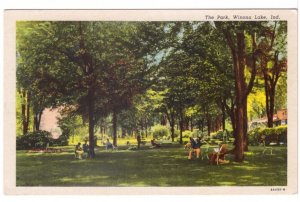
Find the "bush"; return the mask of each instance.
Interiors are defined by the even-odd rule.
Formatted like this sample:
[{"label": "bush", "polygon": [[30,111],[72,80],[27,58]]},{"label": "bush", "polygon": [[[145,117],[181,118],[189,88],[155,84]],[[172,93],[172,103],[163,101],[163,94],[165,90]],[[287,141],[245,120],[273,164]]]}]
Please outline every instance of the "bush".
[{"label": "bush", "polygon": [[258,128],[256,128],[248,132],[248,143],[249,145],[256,146],[260,144],[261,142],[261,134],[262,129]]},{"label": "bush", "polygon": [[180,130],[178,130],[174,129],[174,138],[178,138],[180,135]]},{"label": "bush", "polygon": [[54,139],[50,138],[50,141],[49,145],[52,146],[67,146],[68,144],[68,137],[67,137],[63,135],[61,135],[58,139]]},{"label": "bush", "polygon": [[212,137],[215,139],[219,140],[223,140],[223,131],[217,131],[216,133],[212,134]]},{"label": "bush", "polygon": [[198,129],[194,129],[192,133],[193,133],[193,137],[197,137],[202,136],[202,132]]},{"label": "bush", "polygon": [[17,138],[17,143],[16,145],[18,150],[23,149],[44,148],[46,148],[46,147],[48,143],[50,144],[51,133],[47,131],[34,131],[21,136]]},{"label": "bush", "polygon": [[192,132],[188,130],[182,132],[182,137],[185,138],[193,137],[193,132]]},{"label": "bush", "polygon": [[263,138],[265,140],[265,144],[268,145],[272,142],[279,144],[280,142],[287,143],[287,126],[278,126],[280,127],[268,128],[262,128],[264,129],[258,128],[254,129],[248,132],[248,140],[250,145],[257,145],[263,142]]},{"label": "bush", "polygon": [[170,136],[170,131],[168,127],[167,126],[159,125],[160,124],[153,126],[151,129],[151,131],[153,138],[157,139],[161,139],[164,136]]}]

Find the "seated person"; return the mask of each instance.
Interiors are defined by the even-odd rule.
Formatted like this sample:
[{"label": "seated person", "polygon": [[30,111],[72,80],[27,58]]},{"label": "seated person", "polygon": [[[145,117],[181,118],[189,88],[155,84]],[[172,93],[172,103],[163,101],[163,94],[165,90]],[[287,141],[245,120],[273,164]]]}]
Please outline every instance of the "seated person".
[{"label": "seated person", "polygon": [[128,146],[130,146],[130,141],[127,141],[126,144]]},{"label": "seated person", "polygon": [[200,140],[198,137],[195,141],[192,137],[190,137],[190,141],[189,143],[190,147],[188,159],[190,160],[192,159],[192,155],[193,153],[196,154],[196,158],[199,158],[200,156],[201,151],[200,148]]},{"label": "seated person", "polygon": [[209,160],[211,164],[226,164],[230,162],[227,160],[225,160],[225,155],[229,153],[229,151],[226,144],[220,144],[219,148],[215,148],[213,152],[210,154],[209,155]]},{"label": "seated person", "polygon": [[111,149],[113,150],[118,148],[112,144],[109,140],[108,138],[105,145],[106,145],[106,150]]},{"label": "seated person", "polygon": [[86,155],[87,159],[88,158],[90,157],[89,144],[88,146],[87,141],[85,141],[85,143],[83,145],[83,151]]},{"label": "seated person", "polygon": [[159,148],[157,147],[161,147],[161,145],[154,140],[156,139],[152,139],[151,141],[151,145],[154,147]]},{"label": "seated person", "polygon": [[82,156],[84,152],[82,148],[81,147],[81,143],[78,143],[75,147],[75,158],[82,159]]}]

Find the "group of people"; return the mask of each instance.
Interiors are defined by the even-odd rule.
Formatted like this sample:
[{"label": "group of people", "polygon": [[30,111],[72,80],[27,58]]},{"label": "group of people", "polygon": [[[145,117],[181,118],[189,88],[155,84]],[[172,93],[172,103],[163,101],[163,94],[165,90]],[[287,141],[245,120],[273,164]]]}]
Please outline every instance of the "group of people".
[{"label": "group of people", "polygon": [[[230,162],[227,160],[225,160],[225,155],[229,153],[229,151],[226,144],[219,144],[219,147],[214,149],[212,153],[207,154],[209,161],[212,164],[225,164]],[[190,140],[185,146],[186,149],[189,149],[188,155],[188,159],[191,160],[193,155],[195,155],[197,159],[200,158],[201,150],[200,148],[202,143],[200,137],[195,138],[190,137]]]},{"label": "group of people", "polygon": [[[161,144],[156,141],[154,137],[150,142],[152,147],[153,148],[157,148],[161,147]],[[141,137],[138,133],[136,140],[137,139],[138,146],[136,147],[139,149],[142,142]]]},{"label": "group of people", "polygon": [[185,146],[186,149],[189,149],[188,159],[190,160],[192,159],[192,155],[195,154],[196,156],[196,158],[200,158],[200,152],[201,154],[200,145],[201,147],[200,143],[201,141],[199,137],[198,137],[195,139],[191,137],[190,136],[190,140]]},{"label": "group of people", "polygon": [[[79,142],[75,147],[75,158],[82,159],[85,157],[85,158],[89,158],[90,157],[90,153],[89,146],[86,140],[85,142],[82,146],[81,148],[81,143]],[[109,140],[108,138],[105,144],[105,146],[106,150],[111,149],[116,149],[116,148]]]},{"label": "group of people", "polygon": [[85,142],[82,146],[81,148],[81,143],[79,142],[75,147],[75,158],[82,159],[83,159],[84,155],[87,159],[88,158],[90,157],[90,153],[89,146],[87,143],[87,141],[85,141]]},{"label": "group of people", "polygon": [[[226,144],[220,144],[218,148],[215,148],[213,152],[207,155],[211,164],[224,164],[230,162],[226,160],[225,159],[225,155],[229,153],[228,149]],[[202,143],[200,137],[194,138],[190,137],[190,138],[189,142],[185,145],[185,149],[189,149],[188,155],[188,159],[191,160],[194,154],[197,159],[199,159],[200,158],[201,150],[200,148]],[[79,159],[83,159],[83,157],[88,158],[90,157],[90,152],[88,143],[85,141],[81,148],[81,143],[78,143],[75,147],[75,157]],[[116,147],[107,139],[105,146],[106,150],[111,149],[116,149]],[[152,148],[157,148],[161,147],[161,145],[153,139],[151,141]],[[141,140],[141,138],[139,134],[137,137],[138,148],[140,148]],[[130,145],[129,141],[128,143],[127,141],[127,145]]]}]

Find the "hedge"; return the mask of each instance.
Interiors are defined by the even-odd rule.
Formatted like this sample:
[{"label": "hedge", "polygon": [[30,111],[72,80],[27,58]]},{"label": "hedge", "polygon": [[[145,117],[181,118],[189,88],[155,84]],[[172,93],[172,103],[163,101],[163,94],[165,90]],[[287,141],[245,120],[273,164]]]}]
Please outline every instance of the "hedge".
[{"label": "hedge", "polygon": [[39,130],[39,131],[30,132],[24,135],[20,136],[18,136],[16,140],[16,144],[17,150],[37,149],[46,148],[48,143],[49,146],[64,146],[68,144],[67,139],[65,136],[61,136],[57,139],[53,139],[50,132],[46,131]]},{"label": "hedge", "polygon": [[249,145],[258,145],[262,143],[264,139],[266,145],[268,145],[272,142],[276,143],[279,145],[281,142],[285,144],[287,143],[287,126],[277,126],[279,127],[269,128],[257,128],[252,130],[248,132],[248,139]]}]

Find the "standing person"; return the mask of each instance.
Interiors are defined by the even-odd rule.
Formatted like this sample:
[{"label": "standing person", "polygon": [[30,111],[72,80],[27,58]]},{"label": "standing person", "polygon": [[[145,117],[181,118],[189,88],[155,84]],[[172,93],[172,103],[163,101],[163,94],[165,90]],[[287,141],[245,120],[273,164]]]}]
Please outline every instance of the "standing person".
[{"label": "standing person", "polygon": [[83,149],[81,147],[81,143],[79,142],[75,147],[75,157],[79,159],[82,159],[83,151]]},{"label": "standing person", "polygon": [[138,148],[139,150],[141,142],[141,138],[140,134],[138,134],[136,140],[137,138]]},{"label": "standing person", "polygon": [[192,159],[192,155],[194,151],[196,155],[196,158],[199,158],[200,156],[200,142],[198,138],[197,137],[196,142],[191,136],[190,139],[190,143],[191,147],[189,153],[188,159],[190,160]]},{"label": "standing person", "polygon": [[86,155],[87,158],[91,157],[90,156],[89,146],[87,142],[87,139],[83,145],[83,150]]},{"label": "standing person", "polygon": [[111,142],[110,142],[108,138],[107,139],[105,146],[106,144],[106,150],[111,149],[113,149],[113,146]]}]

